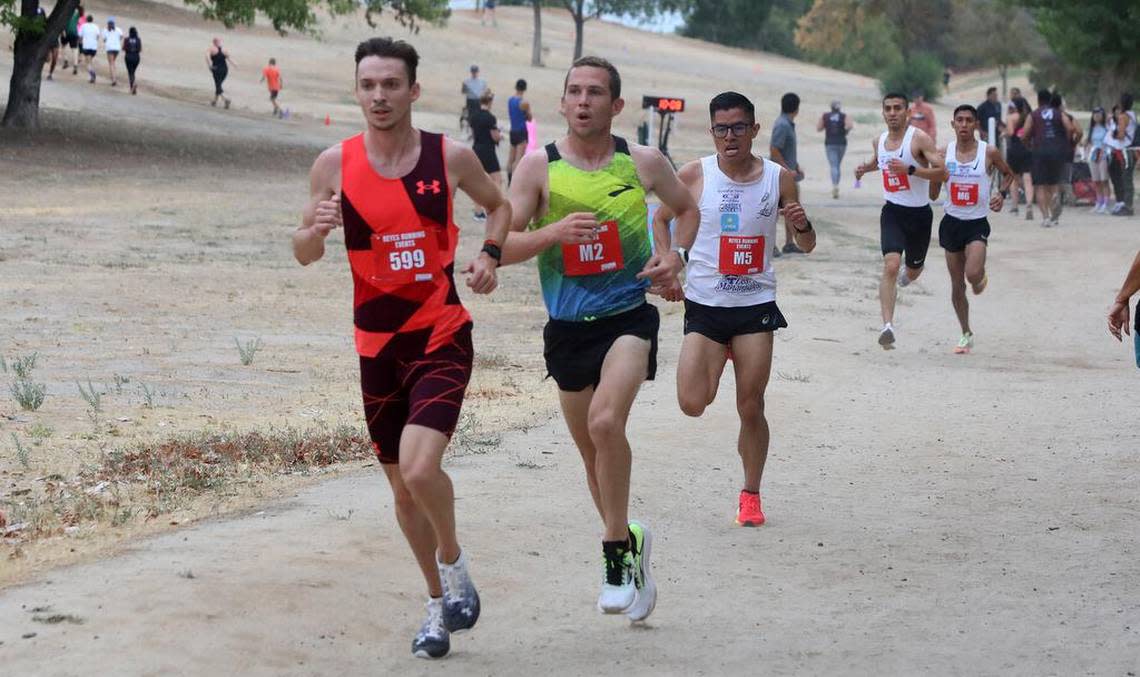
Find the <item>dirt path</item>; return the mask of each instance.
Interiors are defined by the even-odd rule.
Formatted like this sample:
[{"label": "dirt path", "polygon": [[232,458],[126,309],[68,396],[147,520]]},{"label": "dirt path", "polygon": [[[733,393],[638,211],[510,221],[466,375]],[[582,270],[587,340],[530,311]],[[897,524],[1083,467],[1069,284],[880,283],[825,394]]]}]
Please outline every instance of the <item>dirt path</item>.
[{"label": "dirt path", "polygon": [[[557,422],[505,437],[498,451],[453,460],[463,534],[486,605],[478,631],[455,640],[454,658],[438,669],[411,660],[407,647],[419,617],[419,584],[390,514],[390,496],[375,468],[326,483],[242,518],[206,523],[147,541],[114,559],[56,571],[0,596],[0,658],[13,674],[355,674],[446,670],[464,674],[590,674],[617,665],[635,674],[716,674],[762,666],[770,674],[1122,674],[1136,669],[1140,648],[1135,492],[1137,436],[1126,427],[1136,408],[1121,395],[1135,388],[1124,354],[1102,335],[1099,305],[1118,275],[1100,264],[1118,257],[1111,235],[1122,235],[1126,224],[1102,218],[1052,232],[999,216],[995,223],[990,290],[974,304],[979,346],[968,359],[949,354],[954,326],[936,251],[927,277],[902,294],[899,349],[886,354],[873,344],[875,251],[867,226],[822,223],[821,251],[809,261],[780,262],[781,302],[793,326],[780,334],[768,409],[775,439],[764,492],[770,523],[757,531],[733,528],[731,518],[738,479],[730,380],[703,421],[685,421],[674,404],[672,372],[680,327],[676,306],[665,314],[662,380],[646,387],[632,417],[635,441],[634,512],[656,530],[661,601],[649,627],[634,629],[594,613],[597,529],[574,450]],[[816,209],[851,222],[872,220],[874,192],[865,192],[845,209]],[[65,615],[55,626],[35,620]]]}]

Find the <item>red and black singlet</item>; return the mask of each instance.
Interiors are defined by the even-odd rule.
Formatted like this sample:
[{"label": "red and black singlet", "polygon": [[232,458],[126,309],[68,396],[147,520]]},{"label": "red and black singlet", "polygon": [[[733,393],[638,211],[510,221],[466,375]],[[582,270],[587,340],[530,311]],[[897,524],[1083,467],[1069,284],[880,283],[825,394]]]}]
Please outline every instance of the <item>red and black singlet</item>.
[{"label": "red and black singlet", "polygon": [[341,203],[347,253],[354,281],[354,317],[356,349],[360,355],[373,358],[389,352],[401,355],[424,355],[445,345],[472,320],[461,303],[454,282],[454,263],[459,230],[452,218],[452,201],[446,173],[443,135],[420,132],[421,152],[415,168],[403,178],[389,179],[378,174],[368,160],[363,133],[342,141],[342,184]]}]

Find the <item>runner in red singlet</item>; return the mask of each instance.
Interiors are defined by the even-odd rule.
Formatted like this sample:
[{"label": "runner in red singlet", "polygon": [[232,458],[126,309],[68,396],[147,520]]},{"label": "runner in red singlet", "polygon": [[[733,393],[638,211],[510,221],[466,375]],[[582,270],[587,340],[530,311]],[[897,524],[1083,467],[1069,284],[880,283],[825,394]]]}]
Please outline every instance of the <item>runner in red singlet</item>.
[{"label": "runner in red singlet", "polygon": [[366,131],[325,150],[312,166],[310,200],[293,239],[294,255],[304,266],[323,257],[328,232],[342,225],[354,286],[354,320],[365,413],[369,432],[394,494],[397,519],[421,569],[429,590],[428,616],[412,643],[413,654],[426,658],[442,658],[450,649],[449,633],[470,629],[479,617],[479,600],[456,536],[452,483],[441,467],[442,456],[457,422],[472,366],[471,318],[460,302],[453,274],[459,230],[452,219],[454,190],[461,189],[487,210],[487,242],[463,272],[473,293],[488,294],[497,286],[496,269],[510,221],[510,207],[498,185],[489,179],[472,149],[412,127],[411,107],[421,92],[415,76],[419,58],[411,44],[375,37],[357,46],[355,93],[367,123]]}]

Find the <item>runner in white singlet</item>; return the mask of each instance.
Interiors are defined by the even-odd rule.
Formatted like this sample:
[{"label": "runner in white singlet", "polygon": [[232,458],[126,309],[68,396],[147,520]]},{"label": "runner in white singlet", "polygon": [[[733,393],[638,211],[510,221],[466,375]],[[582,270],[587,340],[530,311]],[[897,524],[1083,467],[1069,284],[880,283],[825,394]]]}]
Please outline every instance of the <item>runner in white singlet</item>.
[{"label": "runner in white singlet", "polygon": [[[909,126],[908,100],[903,94],[889,93],[882,100],[882,113],[888,130],[872,143],[874,157],[855,169],[856,180],[860,180],[866,173],[881,170],[885,202],[880,219],[881,247],[884,264],[879,294],[883,326],[878,341],[884,349],[893,349],[895,341],[893,319],[898,287],[904,287],[921,274],[929,245],[933,216],[928,197],[928,181],[941,176],[940,160],[932,138],[921,130]],[[905,272],[899,273],[905,259]]]},{"label": "runner in white singlet", "polygon": [[[944,151],[944,176],[930,182],[929,199],[937,199],[944,182],[948,184],[948,198],[944,204],[945,214],[939,227],[939,243],[944,250],[951,281],[952,303],[963,334],[953,351],[957,354],[969,354],[973,344],[973,335],[969,323],[969,306],[964,285],[969,281],[975,295],[981,294],[988,284],[985,268],[988,240],[991,231],[987,216],[989,209],[999,213],[1015,176],[996,147],[976,139],[978,120],[977,110],[971,105],[960,105],[955,109],[951,123],[955,136]],[[994,166],[1003,173],[1000,193],[991,196],[990,171]]]},{"label": "runner in white singlet", "polygon": [[[728,356],[733,358],[736,381],[736,401],[741,425],[737,444],[744,471],[743,487],[738,498],[737,525],[758,527],[765,522],[759,491],[769,443],[769,429],[764,413],[764,395],[771,368],[774,330],[788,326],[776,303],[776,279],[768,254],[775,239],[780,208],[793,231],[796,245],[806,253],[815,249],[816,235],[796,197],[795,175],[774,162],[753,156],[751,147],[759,130],[752,103],[740,93],[724,92],[710,102],[711,132],[717,153],[684,165],[678,174],[699,204],[700,226],[691,252],[681,254],[687,261],[683,298],[685,303],[684,338],[678,363],[677,386],[679,403],[685,414],[699,417],[714,400]],[[669,221],[673,214],[663,206],[654,215],[654,244],[660,251],[670,247]],[[670,301],[682,300],[681,288],[655,289]]]}]

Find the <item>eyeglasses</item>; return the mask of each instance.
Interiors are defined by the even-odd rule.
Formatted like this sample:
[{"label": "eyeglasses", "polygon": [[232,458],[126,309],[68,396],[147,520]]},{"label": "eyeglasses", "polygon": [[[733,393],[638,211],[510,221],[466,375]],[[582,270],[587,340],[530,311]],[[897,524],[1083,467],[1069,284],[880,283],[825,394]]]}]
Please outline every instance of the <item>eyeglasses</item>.
[{"label": "eyeglasses", "polygon": [[718,138],[726,138],[730,130],[735,137],[742,137],[750,130],[753,125],[745,123],[737,123],[732,125],[713,125],[711,129],[714,136]]}]

